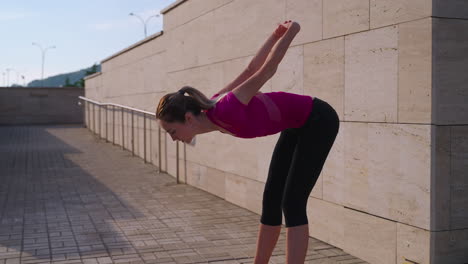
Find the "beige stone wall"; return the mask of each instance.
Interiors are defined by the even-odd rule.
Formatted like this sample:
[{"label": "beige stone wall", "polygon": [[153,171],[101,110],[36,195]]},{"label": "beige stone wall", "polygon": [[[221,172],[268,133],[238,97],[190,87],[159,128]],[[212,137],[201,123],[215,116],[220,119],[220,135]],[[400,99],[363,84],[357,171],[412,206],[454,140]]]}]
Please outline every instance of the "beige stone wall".
[{"label": "beige stone wall", "polygon": [[[308,208],[311,235],[341,248],[348,252],[372,263],[402,263],[406,260],[418,263],[468,263],[468,209],[468,176],[468,74],[468,4],[458,0],[204,0],[179,1],[164,13],[164,33],[150,38],[102,62],[102,74],[86,80],[87,95],[96,100],[121,104],[153,112],[160,97],[185,85],[191,85],[211,96],[241,72],[277,23],[289,18],[301,22],[302,30],[288,51],[275,76],[263,87],[262,91],[284,91],[315,96],[328,101],[338,112],[341,122],[340,133],[310,198]],[[196,147],[179,144],[179,171],[181,180],[260,214],[263,189],[272,152],[278,135],[248,140],[235,138],[219,133],[198,135]],[[158,165],[161,146],[161,168],[172,175],[176,175],[176,145],[167,134],[159,141],[156,121],[148,119],[147,124],[150,137],[146,154],[154,164]],[[143,118],[134,116],[135,153],[143,158]],[[131,144],[131,115],[124,112],[124,143],[127,150]],[[122,144],[121,113],[116,111],[115,126],[119,128],[115,135],[116,144]]]}]

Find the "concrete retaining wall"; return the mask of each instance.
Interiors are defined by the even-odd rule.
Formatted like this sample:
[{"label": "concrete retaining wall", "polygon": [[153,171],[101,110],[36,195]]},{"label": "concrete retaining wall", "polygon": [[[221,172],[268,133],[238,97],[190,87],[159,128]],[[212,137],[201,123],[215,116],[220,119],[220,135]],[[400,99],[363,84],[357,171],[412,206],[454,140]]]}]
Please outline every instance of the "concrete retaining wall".
[{"label": "concrete retaining wall", "polygon": [[84,96],[84,89],[80,88],[12,88],[0,88],[0,125],[47,124],[62,124],[83,123],[83,108],[78,105],[78,96]]}]

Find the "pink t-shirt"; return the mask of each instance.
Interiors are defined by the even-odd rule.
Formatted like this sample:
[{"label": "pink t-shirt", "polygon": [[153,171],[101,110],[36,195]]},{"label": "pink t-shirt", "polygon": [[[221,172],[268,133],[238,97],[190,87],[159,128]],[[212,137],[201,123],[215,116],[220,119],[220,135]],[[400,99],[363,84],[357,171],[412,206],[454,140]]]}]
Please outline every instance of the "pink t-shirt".
[{"label": "pink t-shirt", "polygon": [[[248,105],[243,105],[232,92],[229,92],[216,103],[216,106],[206,111],[207,116],[212,122],[228,131],[236,137],[245,138],[250,138],[266,136],[278,133],[288,128],[297,128],[303,125],[311,112],[313,100],[311,96],[299,95],[291,93],[281,92],[259,93],[252,98]],[[216,93],[212,98],[217,97]]]}]

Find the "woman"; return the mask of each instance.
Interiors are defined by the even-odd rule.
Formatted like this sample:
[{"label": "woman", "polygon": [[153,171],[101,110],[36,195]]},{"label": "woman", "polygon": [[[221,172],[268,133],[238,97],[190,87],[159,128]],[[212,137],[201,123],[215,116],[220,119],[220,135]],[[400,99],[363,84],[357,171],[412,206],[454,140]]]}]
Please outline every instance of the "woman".
[{"label": "woman", "polygon": [[167,94],[160,100],[156,114],[160,124],[171,136],[173,140],[178,140],[188,143],[198,134],[216,131],[243,138],[251,138],[270,135],[281,132],[273,153],[263,196],[263,205],[256,251],[255,263],[268,263],[279,236],[282,222],[282,213],[284,213],[287,238],[286,255],[287,263],[304,263],[308,245],[309,231],[306,207],[308,198],[325,162],[339,129],[339,119],[334,109],[327,103],[317,98],[283,92],[259,93],[260,88],[273,76],[293,39],[300,30],[300,25],[296,22],[286,21],[273,32],[243,72],[233,81],[210,99],[194,88],[186,86],[175,93]]}]

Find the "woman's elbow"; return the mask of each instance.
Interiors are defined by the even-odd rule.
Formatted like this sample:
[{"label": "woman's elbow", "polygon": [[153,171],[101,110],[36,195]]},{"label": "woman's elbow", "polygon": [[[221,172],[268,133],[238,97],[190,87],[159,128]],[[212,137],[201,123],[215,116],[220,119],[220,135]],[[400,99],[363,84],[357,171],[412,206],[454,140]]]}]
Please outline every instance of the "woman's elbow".
[{"label": "woman's elbow", "polygon": [[266,75],[267,75],[268,79],[272,78],[275,74],[277,70],[278,66],[276,65],[272,65],[274,66],[268,67]]}]

